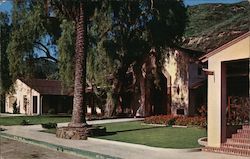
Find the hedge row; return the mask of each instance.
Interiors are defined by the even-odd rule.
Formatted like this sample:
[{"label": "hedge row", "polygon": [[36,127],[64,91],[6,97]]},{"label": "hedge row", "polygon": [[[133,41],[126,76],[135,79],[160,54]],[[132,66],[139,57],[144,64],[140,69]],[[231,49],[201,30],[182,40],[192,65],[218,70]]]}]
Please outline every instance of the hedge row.
[{"label": "hedge row", "polygon": [[183,116],[165,115],[159,115],[157,116],[153,116],[145,118],[144,122],[148,124],[160,124],[168,126],[175,125],[187,126],[191,126],[206,127],[207,125],[206,118],[204,117],[191,117]]}]

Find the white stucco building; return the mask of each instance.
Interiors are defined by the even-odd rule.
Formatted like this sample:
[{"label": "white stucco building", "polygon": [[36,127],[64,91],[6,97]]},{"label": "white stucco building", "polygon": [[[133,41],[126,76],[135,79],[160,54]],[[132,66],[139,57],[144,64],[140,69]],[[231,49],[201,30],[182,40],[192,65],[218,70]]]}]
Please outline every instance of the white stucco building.
[{"label": "white stucco building", "polygon": [[[227,126],[227,112],[229,111],[226,106],[230,103],[228,96],[241,96],[249,99],[249,70],[250,48],[250,32],[248,32],[229,42],[200,58],[201,61],[205,63],[206,61],[208,64],[208,97],[207,95],[208,103],[208,147],[219,147],[226,142]],[[246,108],[246,113],[250,113]]]},{"label": "white stucco building", "polygon": [[165,56],[162,71],[167,81],[167,91],[168,105],[171,109],[171,114],[178,115],[176,114],[183,115],[195,115],[197,112],[199,107],[206,104],[206,77],[203,71],[201,66],[198,61],[198,57],[203,53],[191,50],[180,48],[176,49],[174,48],[170,48],[165,50]]},{"label": "white stucco building", "polygon": [[8,94],[6,94],[5,111],[9,113],[18,113],[30,115],[42,114],[51,113],[67,113],[72,110],[72,103],[73,97],[68,95],[68,94],[63,92],[62,89],[61,82],[56,80],[33,79],[26,80],[22,79],[17,79],[13,85],[12,88]]}]

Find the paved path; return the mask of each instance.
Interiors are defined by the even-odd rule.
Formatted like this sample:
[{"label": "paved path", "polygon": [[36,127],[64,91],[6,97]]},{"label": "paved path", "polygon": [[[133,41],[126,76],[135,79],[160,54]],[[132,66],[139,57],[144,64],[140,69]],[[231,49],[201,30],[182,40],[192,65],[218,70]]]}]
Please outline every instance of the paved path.
[{"label": "paved path", "polygon": [[16,114],[4,113],[0,113],[0,117],[7,117],[20,116],[27,116],[24,114]]},{"label": "paved path", "polygon": [[[158,148],[141,145],[125,143],[113,141],[104,140],[100,139],[88,138],[88,140],[68,140],[64,139],[56,138],[54,134],[49,134],[38,131],[44,129],[39,125],[34,125],[32,126],[4,126],[7,130],[3,132],[5,133],[15,135],[30,139],[58,145],[91,152],[102,154],[119,158],[134,159],[246,159],[246,157],[242,157],[222,154],[212,153],[206,152],[202,152],[196,149],[170,149]],[[89,121],[88,124],[96,124],[116,122],[139,120],[137,119],[113,119],[111,120],[107,120]],[[58,124],[60,127],[67,124]]]},{"label": "paved path", "polygon": [[17,141],[4,138],[0,137],[0,146],[1,144],[0,151],[0,159],[85,159],[82,157],[70,154],[62,153],[63,152],[54,151],[49,149],[34,145],[21,142],[17,142]]}]

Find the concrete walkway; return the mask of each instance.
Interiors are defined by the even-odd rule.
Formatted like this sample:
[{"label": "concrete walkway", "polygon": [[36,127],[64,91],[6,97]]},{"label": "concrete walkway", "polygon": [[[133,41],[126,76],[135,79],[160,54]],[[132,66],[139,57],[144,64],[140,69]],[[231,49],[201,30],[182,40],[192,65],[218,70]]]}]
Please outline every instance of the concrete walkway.
[{"label": "concrete walkway", "polygon": [[0,117],[8,117],[21,116],[27,116],[24,114],[16,114],[4,113],[0,113]]},{"label": "concrete walkway", "polygon": [[[246,157],[235,156],[222,154],[203,152],[198,149],[172,149],[158,148],[141,145],[118,142],[92,138],[88,138],[88,140],[68,140],[64,139],[56,138],[54,134],[50,134],[39,131],[44,129],[39,125],[34,125],[30,126],[1,126],[8,130],[4,131],[0,134],[4,137],[14,138],[18,140],[29,141],[32,143],[44,146],[50,148],[56,148],[56,150],[67,150],[67,152],[73,153],[91,158],[114,158],[137,159],[246,159]],[[110,120],[105,120],[89,121],[88,124],[97,124],[118,122],[129,121],[134,121],[139,119],[112,119]],[[59,126],[63,126],[68,125],[65,123],[63,124],[59,124]]]}]

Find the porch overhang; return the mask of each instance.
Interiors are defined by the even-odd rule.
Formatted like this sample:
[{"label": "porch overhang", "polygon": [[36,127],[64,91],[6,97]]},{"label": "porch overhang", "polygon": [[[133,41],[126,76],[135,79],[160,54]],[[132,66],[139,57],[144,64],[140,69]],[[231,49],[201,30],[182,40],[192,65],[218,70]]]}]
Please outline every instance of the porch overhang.
[{"label": "porch overhang", "polygon": [[250,32],[247,33],[222,46],[215,50],[200,58],[202,62],[208,62],[208,70],[214,70],[214,75],[208,77],[208,101],[207,105],[208,111],[208,146],[213,147],[220,147],[222,143],[226,141],[226,117],[227,95],[227,79],[226,81],[227,76],[226,65],[228,62],[244,60],[242,61],[249,61],[250,51]]}]

